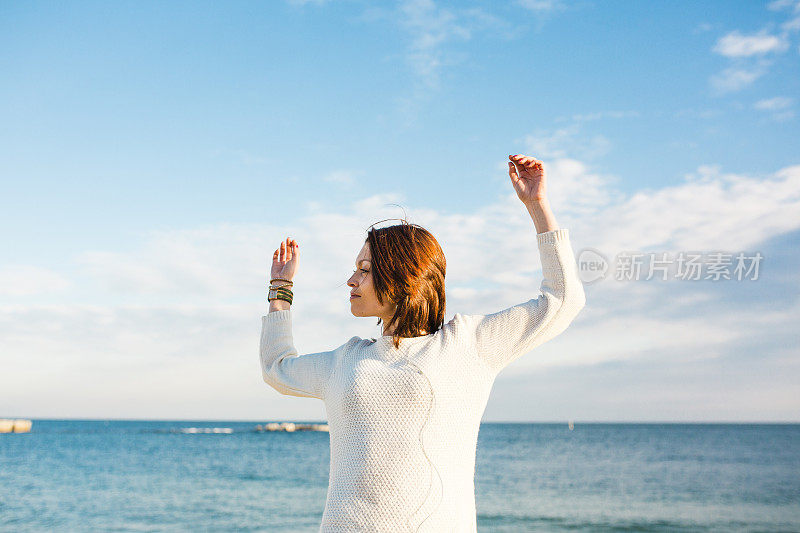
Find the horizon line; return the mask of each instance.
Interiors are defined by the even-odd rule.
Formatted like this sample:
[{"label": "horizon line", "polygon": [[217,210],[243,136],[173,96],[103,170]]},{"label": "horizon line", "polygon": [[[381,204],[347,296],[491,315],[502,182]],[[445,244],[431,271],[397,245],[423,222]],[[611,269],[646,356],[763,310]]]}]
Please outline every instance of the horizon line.
[{"label": "horizon line", "polygon": [[[779,420],[734,421],[728,420],[594,420],[562,419],[557,421],[549,420],[481,420],[479,424],[569,424],[570,422],[574,425],[581,424],[727,424],[731,425],[736,424],[740,425],[749,424],[772,424],[795,425],[800,424],[800,420],[791,421]],[[86,418],[82,417],[52,418],[39,417],[41,418],[4,416],[0,419],[22,419],[36,421],[97,421],[140,422],[216,422],[239,423],[251,423],[262,424],[266,422],[283,422],[328,424],[328,420],[284,419],[211,419],[189,418]]]}]

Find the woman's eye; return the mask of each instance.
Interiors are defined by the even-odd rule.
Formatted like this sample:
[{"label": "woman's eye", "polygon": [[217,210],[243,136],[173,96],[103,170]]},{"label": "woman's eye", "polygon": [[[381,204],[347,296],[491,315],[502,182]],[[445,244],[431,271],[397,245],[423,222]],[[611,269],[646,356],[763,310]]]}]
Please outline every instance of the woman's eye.
[{"label": "woman's eye", "polygon": [[363,272],[368,273],[369,271],[365,269],[359,269]]}]

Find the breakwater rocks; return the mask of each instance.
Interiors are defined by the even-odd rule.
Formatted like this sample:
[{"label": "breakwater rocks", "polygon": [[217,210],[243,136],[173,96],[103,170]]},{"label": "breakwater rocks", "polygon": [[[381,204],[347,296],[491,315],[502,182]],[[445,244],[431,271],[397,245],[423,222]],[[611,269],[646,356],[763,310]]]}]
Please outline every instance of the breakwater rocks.
[{"label": "breakwater rocks", "polygon": [[256,432],[273,431],[284,431],[288,432],[301,431],[329,431],[329,427],[328,424],[306,424],[287,422],[273,422],[262,425],[256,425]]},{"label": "breakwater rocks", "polygon": [[21,433],[30,432],[32,425],[32,421],[27,419],[0,419],[0,433]]}]

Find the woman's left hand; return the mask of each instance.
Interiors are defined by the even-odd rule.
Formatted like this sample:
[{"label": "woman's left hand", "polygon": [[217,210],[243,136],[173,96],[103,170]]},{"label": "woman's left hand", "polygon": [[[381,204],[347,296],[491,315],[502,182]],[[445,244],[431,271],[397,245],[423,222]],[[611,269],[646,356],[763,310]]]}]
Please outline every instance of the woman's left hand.
[{"label": "woman's left hand", "polygon": [[542,161],[534,158],[521,155],[509,155],[509,175],[515,190],[520,200],[526,204],[537,202],[543,202],[546,198],[546,176]]}]

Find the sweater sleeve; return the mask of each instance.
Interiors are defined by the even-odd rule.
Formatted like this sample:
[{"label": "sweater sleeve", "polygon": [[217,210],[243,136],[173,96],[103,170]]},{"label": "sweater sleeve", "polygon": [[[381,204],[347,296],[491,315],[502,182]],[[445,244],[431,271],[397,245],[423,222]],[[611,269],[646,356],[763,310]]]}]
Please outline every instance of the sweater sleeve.
[{"label": "sweater sleeve", "polygon": [[460,317],[466,324],[469,340],[474,343],[478,355],[495,374],[524,354],[564,331],[585,305],[585,295],[569,240],[568,228],[560,229],[536,234],[541,261],[543,278],[538,296],[499,312],[486,315],[464,315]]},{"label": "sweater sleeve", "polygon": [[288,395],[324,399],[328,382],[337,361],[344,351],[353,346],[360,338],[355,336],[334,350],[299,355],[293,343],[291,319],[291,309],[268,312],[262,319],[262,328],[260,344],[260,360],[263,380],[281,394]]}]

